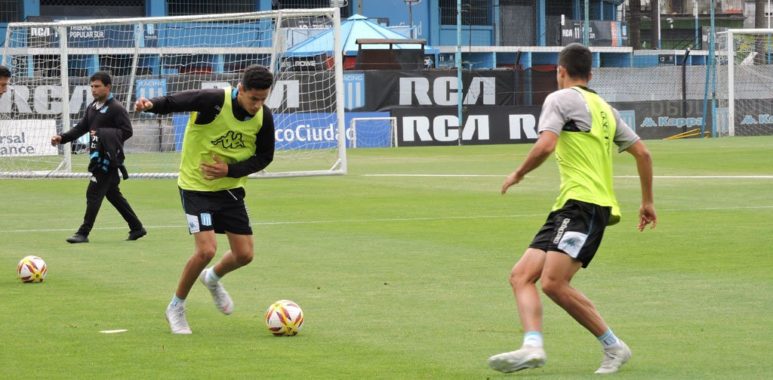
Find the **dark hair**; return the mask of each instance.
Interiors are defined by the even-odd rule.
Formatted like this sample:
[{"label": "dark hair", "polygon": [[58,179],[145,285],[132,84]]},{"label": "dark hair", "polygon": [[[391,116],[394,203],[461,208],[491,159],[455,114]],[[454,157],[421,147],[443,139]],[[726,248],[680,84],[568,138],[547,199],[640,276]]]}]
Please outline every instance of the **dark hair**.
[{"label": "dark hair", "polygon": [[90,82],[96,81],[100,81],[102,82],[104,86],[110,86],[112,82],[111,77],[107,72],[103,71],[99,71],[94,74],[90,77]]},{"label": "dark hair", "polygon": [[2,65],[0,65],[0,77],[4,77],[9,78],[11,77],[11,71],[6,67]]},{"label": "dark hair", "polygon": [[273,82],[273,76],[265,67],[258,65],[253,65],[246,68],[241,80],[242,88],[246,91],[255,89],[262,90],[269,89]]},{"label": "dark hair", "polygon": [[579,43],[571,43],[562,49],[559,55],[558,65],[564,67],[570,77],[574,78],[587,80],[590,78],[592,63],[592,54],[590,49]]}]

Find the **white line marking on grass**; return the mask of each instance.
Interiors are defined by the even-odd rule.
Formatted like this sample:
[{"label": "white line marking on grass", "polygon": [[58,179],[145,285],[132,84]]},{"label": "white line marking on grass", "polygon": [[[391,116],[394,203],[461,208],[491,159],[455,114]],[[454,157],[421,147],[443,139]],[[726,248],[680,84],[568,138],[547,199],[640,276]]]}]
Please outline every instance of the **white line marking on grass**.
[{"label": "white line marking on grass", "polygon": [[390,174],[366,174],[360,175],[366,177],[505,177],[506,174],[451,174],[405,174],[396,173]]},{"label": "white line marking on grass", "polygon": [[[766,179],[773,179],[773,175],[700,175],[692,176],[670,175],[664,175],[660,176],[654,176],[654,178],[659,179]],[[638,179],[638,176],[630,175],[632,176],[615,176],[615,178],[634,178]]]},{"label": "white line marking on grass", "polygon": [[[660,179],[766,179],[764,180],[773,179],[773,175],[693,175],[657,175],[653,178]],[[383,174],[363,174],[360,176],[369,177],[446,177],[500,177],[504,178],[508,174],[421,174],[399,173],[387,173]],[[638,179],[639,177],[635,175],[624,175],[622,176],[615,176],[615,178],[623,178],[625,179],[634,178]]]},{"label": "white line marking on grass", "polygon": [[115,329],[113,330],[104,330],[100,331],[100,333],[107,334],[114,334],[126,332],[129,330],[125,329]]},{"label": "white line marking on grass", "polygon": [[[250,224],[253,226],[309,225],[320,224],[370,223],[411,222],[424,221],[463,220],[488,219],[506,219],[528,217],[542,217],[548,214],[549,210],[547,207],[544,212],[540,212],[520,214],[498,215],[458,216],[419,217],[407,218],[392,218],[348,219],[312,220],[300,221],[272,221],[254,222]],[[753,210],[768,209],[773,209],[773,205],[760,205],[758,206],[741,206],[719,207],[691,208],[658,208],[657,211],[662,212],[686,212],[709,211]],[[71,229],[53,228],[48,229],[30,229],[8,230],[0,230],[0,233],[38,233],[71,231]],[[186,232],[186,224],[176,224],[174,225],[160,225],[148,226],[147,229],[179,229]],[[96,231],[113,230],[126,230],[125,226],[121,227],[105,227],[95,228]]]}]

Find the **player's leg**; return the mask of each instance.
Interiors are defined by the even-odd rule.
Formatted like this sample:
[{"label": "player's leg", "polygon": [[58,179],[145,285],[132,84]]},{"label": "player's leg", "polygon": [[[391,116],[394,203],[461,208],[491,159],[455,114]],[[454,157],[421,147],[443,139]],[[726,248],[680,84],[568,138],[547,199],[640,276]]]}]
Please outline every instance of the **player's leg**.
[{"label": "player's leg", "polygon": [[225,192],[220,211],[215,219],[215,231],[224,231],[228,237],[230,248],[214,266],[205,270],[200,274],[199,278],[202,283],[210,292],[216,307],[227,316],[233,312],[234,304],[230,296],[221,283],[221,278],[232,271],[250,263],[253,257],[253,247],[252,232],[246,208],[243,201],[244,197],[244,189],[234,189]]},{"label": "player's leg", "polygon": [[582,266],[582,262],[576,260],[561,252],[549,251],[547,255],[541,279],[541,284],[543,292],[566,311],[579,323],[596,336],[602,335],[607,328],[606,324],[591,301],[582,293],[570,285],[572,278]]},{"label": "player's leg", "polygon": [[543,292],[568,313],[599,340],[604,350],[605,358],[597,373],[609,373],[616,372],[620,366],[630,359],[631,352],[627,345],[615,336],[591,301],[581,292],[571,286],[571,281],[580,268],[588,266],[599,247],[609,218],[609,208],[576,201],[569,201],[562,210],[561,223],[563,227],[553,240],[557,244],[548,251],[540,280]]},{"label": "player's leg", "polygon": [[108,200],[119,213],[127,223],[130,229],[128,240],[136,240],[146,235],[147,234],[141,222],[126,199],[122,194],[119,187],[120,181],[117,171],[112,180],[113,181],[106,194]]},{"label": "player's leg", "polygon": [[221,259],[213,268],[215,272],[219,277],[223,277],[228,273],[248,264],[253,260],[254,254],[254,250],[253,235],[245,235],[226,232],[231,249],[223,255]]},{"label": "player's leg", "polygon": [[176,292],[166,310],[166,317],[173,334],[190,334],[191,330],[187,321],[185,310],[185,301],[193,285],[201,272],[212,259],[215,254],[217,245],[215,232],[212,229],[207,231],[201,231],[193,234],[195,241],[195,247],[194,254],[190,257],[185,266],[179,280]]},{"label": "player's leg", "polygon": [[489,358],[488,363],[491,368],[503,372],[513,372],[525,369],[540,367],[546,363],[546,357],[542,341],[542,306],[536,284],[540,276],[545,259],[545,251],[534,248],[528,248],[513,268],[509,279],[516,299],[519,315],[525,334],[523,343],[520,349],[495,355]]},{"label": "player's leg", "polygon": [[94,174],[90,178],[86,193],[87,206],[84,215],[83,222],[75,234],[66,240],[70,243],[79,243],[88,242],[88,236],[94,225],[102,203],[110,186],[107,175]]},{"label": "player's leg", "polygon": [[185,300],[198,276],[215,255],[217,247],[213,214],[211,210],[216,209],[218,202],[217,196],[212,193],[193,192],[180,190],[182,205],[186,216],[189,232],[194,238],[195,247],[194,252],[186,264],[180,277],[176,291],[166,310],[166,317],[174,334],[191,334],[185,313]]}]

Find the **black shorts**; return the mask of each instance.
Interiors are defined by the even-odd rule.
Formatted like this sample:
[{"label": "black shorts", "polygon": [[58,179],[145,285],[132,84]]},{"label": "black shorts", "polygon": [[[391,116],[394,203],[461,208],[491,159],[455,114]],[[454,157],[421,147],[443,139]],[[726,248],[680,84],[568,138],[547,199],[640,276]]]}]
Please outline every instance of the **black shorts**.
[{"label": "black shorts", "polygon": [[576,260],[582,262],[582,267],[587,267],[593,258],[600,245],[603,235],[611,214],[611,208],[575,200],[568,200],[561,209],[551,212],[548,216],[546,222],[539,231],[531,243],[529,247],[547,251],[555,251],[564,253]]},{"label": "black shorts", "polygon": [[188,228],[191,234],[203,231],[209,231],[213,230],[217,233],[223,233],[227,232],[244,235],[252,235],[252,230],[244,201],[245,191],[242,187],[233,189],[211,192],[203,192],[179,189],[183,208],[186,215]]}]

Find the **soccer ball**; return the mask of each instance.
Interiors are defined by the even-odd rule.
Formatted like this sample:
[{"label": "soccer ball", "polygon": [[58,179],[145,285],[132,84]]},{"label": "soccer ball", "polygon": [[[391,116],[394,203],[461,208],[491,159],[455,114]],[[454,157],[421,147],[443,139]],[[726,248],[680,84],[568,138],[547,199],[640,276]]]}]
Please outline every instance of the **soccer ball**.
[{"label": "soccer ball", "polygon": [[303,311],[295,302],[287,300],[279,300],[269,306],[265,314],[265,321],[268,328],[271,333],[276,336],[294,336],[299,332],[304,322]]},{"label": "soccer ball", "polygon": [[20,280],[25,283],[38,283],[43,281],[47,273],[47,266],[45,262],[42,258],[35,256],[26,256],[17,264],[17,275]]}]

